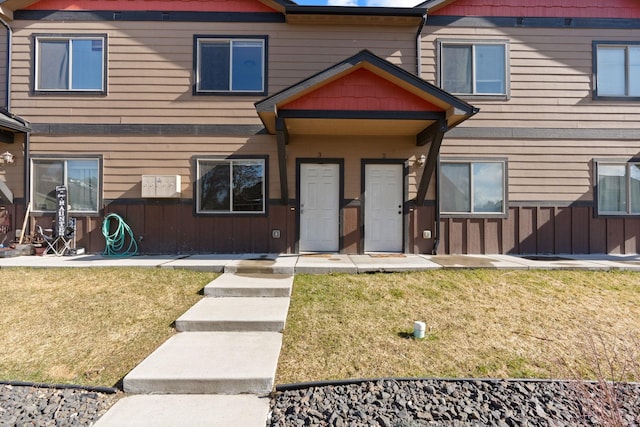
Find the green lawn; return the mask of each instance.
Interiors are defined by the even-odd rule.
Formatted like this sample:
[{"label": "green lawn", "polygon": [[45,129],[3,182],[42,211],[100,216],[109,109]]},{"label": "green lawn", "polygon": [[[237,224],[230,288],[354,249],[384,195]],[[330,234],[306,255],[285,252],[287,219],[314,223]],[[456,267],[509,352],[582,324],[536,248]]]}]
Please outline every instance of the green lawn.
[{"label": "green lawn", "polygon": [[201,298],[200,291],[217,274],[163,269],[101,268],[77,268],[73,269],[0,269],[0,379],[56,383],[113,386],[137,364],[174,333],[172,323]]},{"label": "green lawn", "polygon": [[[480,270],[443,270],[400,274],[332,275],[296,275],[276,383],[331,379],[391,377],[517,377],[596,378],[599,365],[613,379],[640,380],[638,357],[640,350],[640,274],[625,272]],[[93,269],[0,269],[0,379],[112,386],[173,333],[173,322],[200,298],[202,289],[216,274],[178,270],[121,268]],[[416,319],[427,323],[426,339],[412,339],[413,323]]]},{"label": "green lawn", "polygon": [[[639,380],[638,355],[640,351],[640,274],[624,272],[485,270],[441,270],[401,274],[297,276],[276,381],[282,383],[330,379],[390,377],[513,377],[596,378],[599,364],[610,377]],[[414,320],[427,323],[426,339],[418,340],[412,338]],[[594,356],[605,357],[599,363]]]}]

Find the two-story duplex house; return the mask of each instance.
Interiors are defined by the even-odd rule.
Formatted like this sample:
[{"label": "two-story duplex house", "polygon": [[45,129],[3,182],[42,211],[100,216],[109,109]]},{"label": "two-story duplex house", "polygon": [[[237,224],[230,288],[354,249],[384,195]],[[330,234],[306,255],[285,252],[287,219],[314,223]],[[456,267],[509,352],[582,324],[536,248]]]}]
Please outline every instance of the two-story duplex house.
[{"label": "two-story duplex house", "polygon": [[6,62],[0,92],[7,110],[0,120],[0,152],[9,151],[16,160],[0,169],[0,195],[18,223],[29,203],[36,222],[47,225],[55,208],[55,186],[67,185],[71,215],[78,219],[78,243],[94,253],[103,250],[102,219],[111,211],[123,216],[139,238],[143,253],[264,252],[533,253],[637,253],[640,201],[636,159],[639,142],[640,4],[637,0],[613,0],[604,6],[597,2],[500,0],[430,0],[414,8],[360,8],[299,6],[286,0],[41,0],[6,0],[0,4]]}]

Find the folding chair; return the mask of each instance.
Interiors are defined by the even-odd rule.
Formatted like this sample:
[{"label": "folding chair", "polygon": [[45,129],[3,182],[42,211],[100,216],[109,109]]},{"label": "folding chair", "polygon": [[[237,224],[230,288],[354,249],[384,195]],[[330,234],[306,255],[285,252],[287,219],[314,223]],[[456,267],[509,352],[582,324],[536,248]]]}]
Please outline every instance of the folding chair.
[{"label": "folding chair", "polygon": [[54,254],[58,256],[68,255],[75,247],[76,218],[70,218],[64,233],[56,236],[53,229],[44,229],[38,225],[36,227],[36,235],[42,239],[46,246],[45,250],[43,254]]}]

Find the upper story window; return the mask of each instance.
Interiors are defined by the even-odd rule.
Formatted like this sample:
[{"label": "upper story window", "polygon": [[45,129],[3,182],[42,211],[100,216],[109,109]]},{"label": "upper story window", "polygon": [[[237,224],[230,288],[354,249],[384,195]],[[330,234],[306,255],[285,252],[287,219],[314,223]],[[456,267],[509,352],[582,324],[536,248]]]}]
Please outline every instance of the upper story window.
[{"label": "upper story window", "polygon": [[594,92],[595,98],[621,98],[625,99],[634,98],[640,99],[640,42],[625,43],[613,42],[593,42],[595,86]]},{"label": "upper story window", "polygon": [[596,161],[597,169],[597,188],[598,214],[603,215],[640,215],[640,162],[614,162],[606,161]]},{"label": "upper story window", "polygon": [[441,160],[441,166],[440,185],[441,202],[440,210],[444,214],[506,215],[506,160],[471,161],[461,160]]},{"label": "upper story window", "polygon": [[102,93],[106,92],[106,36],[82,35],[75,36],[57,35],[35,35],[35,92],[97,92]]},{"label": "upper story window", "polygon": [[87,214],[98,213],[100,196],[100,181],[101,159],[97,157],[83,157],[79,158],[32,158],[31,179],[32,185],[31,198],[35,212],[55,212],[57,206],[56,201],[56,186],[65,185],[68,193],[69,213],[83,213]]},{"label": "upper story window", "polygon": [[229,38],[196,36],[195,41],[195,68],[196,80],[195,93],[228,94],[266,94],[266,38]]},{"label": "upper story window", "polygon": [[504,41],[472,42],[468,41],[455,41],[439,40],[440,57],[439,78],[441,88],[453,94],[462,95],[478,95],[508,96],[508,43]]},{"label": "upper story window", "polygon": [[264,213],[266,208],[265,201],[265,193],[266,189],[265,182],[265,159],[227,159],[201,158],[196,161],[197,176],[196,199],[198,213]]}]

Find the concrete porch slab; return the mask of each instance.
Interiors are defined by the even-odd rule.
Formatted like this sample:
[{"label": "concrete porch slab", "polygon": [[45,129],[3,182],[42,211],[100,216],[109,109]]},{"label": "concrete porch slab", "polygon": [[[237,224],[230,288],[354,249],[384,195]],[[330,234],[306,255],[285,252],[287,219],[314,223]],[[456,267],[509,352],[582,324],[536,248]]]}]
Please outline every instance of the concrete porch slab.
[{"label": "concrete porch slab", "polygon": [[609,267],[598,263],[584,260],[571,259],[567,256],[560,255],[556,256],[533,255],[529,257],[521,256],[492,255],[493,258],[508,260],[524,265],[530,269],[562,269],[585,270],[608,270]]},{"label": "concrete porch slab", "polygon": [[186,269],[199,271],[218,272],[223,272],[226,265],[231,263],[236,260],[251,256],[252,255],[236,254],[204,254],[200,255],[192,255],[171,261],[162,265],[162,268],[177,269]]},{"label": "concrete porch slab", "polygon": [[219,395],[135,395],[121,399],[104,415],[93,426],[98,427],[173,427],[178,426],[201,427],[226,427],[230,426],[245,427],[265,427],[269,409],[269,398],[255,395],[239,395],[235,396]]},{"label": "concrete porch slab", "polygon": [[612,270],[617,270],[640,271],[640,255],[601,255],[574,255],[566,256],[576,260],[585,261],[606,267]]},{"label": "concrete porch slab", "polygon": [[290,297],[294,279],[292,274],[280,274],[224,273],[204,287],[204,296],[217,297]]},{"label": "concrete porch slab", "polygon": [[501,258],[500,256],[488,255],[434,255],[430,256],[425,256],[432,261],[440,265],[444,268],[451,269],[528,269],[527,265],[515,261],[511,259],[512,257]]},{"label": "concrete porch slab", "polygon": [[180,332],[207,331],[261,331],[280,332],[284,330],[290,298],[203,298],[175,321],[176,329]]},{"label": "concrete porch slab", "polygon": [[350,255],[349,257],[356,266],[358,273],[389,272],[402,272],[420,270],[439,269],[441,266],[419,255],[407,254],[368,254],[364,255]]},{"label": "concrete porch slab", "polygon": [[334,273],[357,274],[357,268],[351,259],[349,255],[341,254],[303,254],[298,256],[298,260],[295,267],[295,272],[303,274],[321,274]]},{"label": "concrete porch slab", "polygon": [[234,260],[229,263],[225,266],[224,272],[229,273],[250,273],[257,274],[261,273],[268,274],[286,274],[293,275],[298,256],[296,255],[273,255],[257,254],[257,255]]},{"label": "concrete porch slab", "polygon": [[65,256],[46,255],[44,256],[24,256],[0,259],[0,267],[28,267],[32,268],[85,267],[146,267],[153,268],[161,266],[166,263],[180,258],[180,255],[145,256],[121,257],[107,257],[100,255],[87,255]]},{"label": "concrete porch slab", "polygon": [[124,392],[138,394],[259,394],[268,393],[272,390],[280,348],[282,343],[282,334],[273,332],[187,332],[174,335],[131,371],[123,380]]}]

